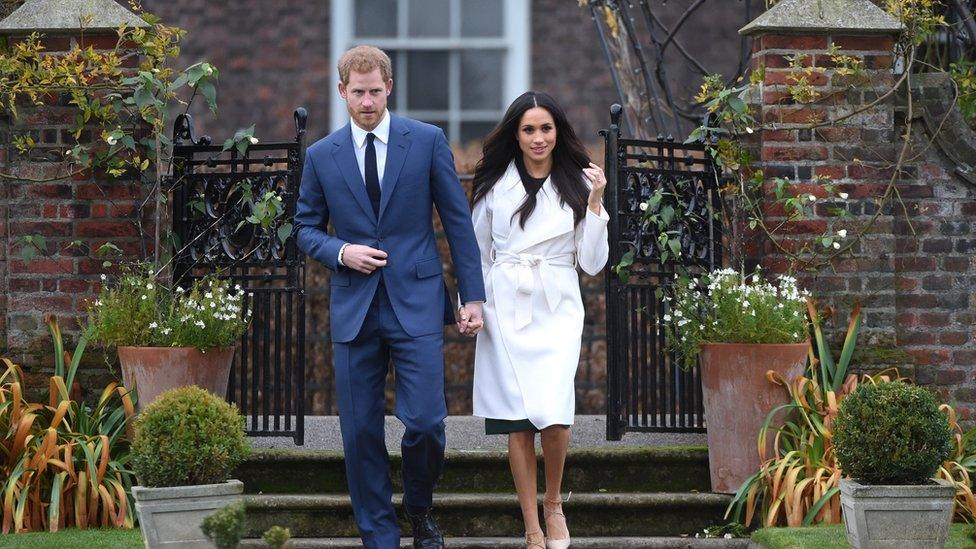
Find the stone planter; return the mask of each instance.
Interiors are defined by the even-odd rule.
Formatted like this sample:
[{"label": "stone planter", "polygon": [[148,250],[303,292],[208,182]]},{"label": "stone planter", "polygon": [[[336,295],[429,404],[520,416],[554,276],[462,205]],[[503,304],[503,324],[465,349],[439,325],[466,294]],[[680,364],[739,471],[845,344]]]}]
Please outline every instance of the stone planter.
[{"label": "stone planter", "polygon": [[954,507],[955,487],[949,482],[942,480],[933,480],[930,484],[898,486],[888,485],[864,485],[855,480],[845,479],[840,481],[841,493],[841,504],[849,543],[856,549],[899,549],[908,547],[945,548]]},{"label": "stone planter", "polygon": [[218,509],[241,500],[244,484],[238,480],[230,480],[225,483],[174,487],[149,488],[135,485],[131,490],[135,500],[135,507],[146,549],[166,548],[212,549],[213,545],[202,532],[201,524],[204,519]]},{"label": "stone planter", "polygon": [[118,353],[124,383],[126,387],[137,390],[138,399],[137,408],[141,410],[163,392],[182,386],[196,385],[221,397],[226,395],[230,371],[236,347],[214,348],[203,351],[190,347],[137,347],[119,346]]},{"label": "stone planter", "polygon": [[[807,342],[795,344],[764,344],[708,343],[702,344],[700,358],[711,484],[712,492],[735,493],[745,480],[757,471],[760,465],[760,458],[757,451],[757,441],[760,428],[771,410],[790,401],[784,387],[768,382],[766,371],[773,370],[789,381],[804,374],[809,346]],[[767,440],[767,448],[772,448],[772,435]]]}]

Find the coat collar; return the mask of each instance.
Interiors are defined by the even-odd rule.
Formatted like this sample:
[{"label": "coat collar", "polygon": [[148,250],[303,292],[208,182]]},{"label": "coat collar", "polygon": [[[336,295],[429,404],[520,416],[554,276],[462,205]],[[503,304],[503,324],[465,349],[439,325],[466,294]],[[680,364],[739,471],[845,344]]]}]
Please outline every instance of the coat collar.
[{"label": "coat collar", "polygon": [[[520,252],[537,244],[567,233],[572,233],[575,229],[572,210],[568,206],[561,203],[549,177],[538,192],[535,209],[526,221],[524,229],[520,227],[517,218],[511,220],[506,248],[514,252]],[[527,194],[513,161],[504,174],[496,184],[496,190],[500,192],[502,201],[498,200],[498,192],[493,200],[494,207],[501,209],[497,213],[509,218],[521,206]]]},{"label": "coat collar", "polygon": [[[344,180],[362,210],[374,224],[378,222],[367,193],[355,154],[355,144],[353,138],[352,124],[348,123],[340,132],[339,138],[333,142],[333,154]],[[387,206],[397,182],[411,143],[408,137],[410,130],[402,118],[389,114],[389,137],[386,162],[381,187],[380,219]]]},{"label": "coat collar", "polygon": [[339,138],[333,141],[333,156],[346,184],[362,210],[375,225],[378,221],[373,211],[356,158],[350,123],[340,130]]},{"label": "coat collar", "polygon": [[390,114],[390,127],[386,161],[381,187],[380,217],[381,219],[388,205],[396,185],[399,179],[399,175],[411,145],[411,140],[407,137],[411,130],[401,117],[394,116]]}]

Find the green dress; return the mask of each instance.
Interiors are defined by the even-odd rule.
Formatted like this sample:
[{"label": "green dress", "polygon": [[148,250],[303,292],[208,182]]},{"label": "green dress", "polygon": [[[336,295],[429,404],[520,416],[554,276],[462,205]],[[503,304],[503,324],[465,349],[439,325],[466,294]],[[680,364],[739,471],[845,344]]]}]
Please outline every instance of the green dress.
[{"label": "green dress", "polygon": [[486,435],[505,434],[527,431],[539,432],[539,429],[527,419],[513,420],[508,420],[489,418],[485,418],[485,427]]}]

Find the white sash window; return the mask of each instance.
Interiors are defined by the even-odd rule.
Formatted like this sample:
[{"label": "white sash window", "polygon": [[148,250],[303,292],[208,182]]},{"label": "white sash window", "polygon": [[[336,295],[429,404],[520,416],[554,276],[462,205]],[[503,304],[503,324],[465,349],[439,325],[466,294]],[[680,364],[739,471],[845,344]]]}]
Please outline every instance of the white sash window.
[{"label": "white sash window", "polygon": [[394,71],[394,90],[388,103],[393,112],[440,126],[452,142],[464,144],[482,139],[500,119],[509,103],[530,87],[530,4],[529,0],[332,0],[331,34],[332,60],[332,130],[342,126],[349,120],[344,101],[337,94],[338,75],[334,66],[342,52],[356,45],[367,44],[379,47],[390,55]]}]

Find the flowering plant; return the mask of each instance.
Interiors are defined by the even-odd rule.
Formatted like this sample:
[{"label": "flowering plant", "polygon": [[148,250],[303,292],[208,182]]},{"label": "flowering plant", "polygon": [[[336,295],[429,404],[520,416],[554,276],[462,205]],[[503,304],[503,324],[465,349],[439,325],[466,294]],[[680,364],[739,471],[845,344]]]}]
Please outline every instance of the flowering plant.
[{"label": "flowering plant", "polygon": [[[242,335],[250,320],[251,313],[244,305],[245,293],[239,285],[232,287],[229,281],[211,277],[196,281],[187,289],[178,286],[172,289],[162,284],[152,268],[122,274],[115,285],[106,285],[97,300],[89,306],[88,337],[109,347],[126,346],[190,347],[201,349],[230,346]],[[102,274],[103,281],[108,279]]]},{"label": "flowering plant", "polygon": [[670,309],[664,316],[666,336],[671,348],[677,350],[681,361],[688,368],[695,364],[702,343],[762,343],[773,344],[800,343],[808,340],[808,331],[805,300],[808,294],[797,287],[795,277],[779,276],[774,284],[764,279],[758,270],[748,278],[731,269],[721,269],[695,278],[685,275],[679,276],[671,296],[666,295],[663,299]]}]

